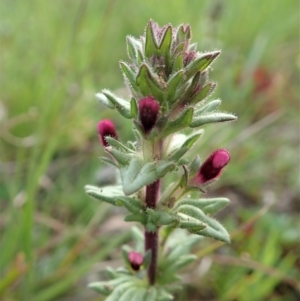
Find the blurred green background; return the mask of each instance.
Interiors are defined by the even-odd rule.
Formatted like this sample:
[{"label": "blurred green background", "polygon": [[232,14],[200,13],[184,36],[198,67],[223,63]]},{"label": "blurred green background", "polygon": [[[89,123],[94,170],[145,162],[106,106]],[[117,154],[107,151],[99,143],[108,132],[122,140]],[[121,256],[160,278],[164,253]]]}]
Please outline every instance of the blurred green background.
[{"label": "blurred green background", "polygon": [[23,300],[42,301],[59,300],[94,301],[103,299],[86,287],[89,282],[102,278],[105,265],[120,266],[120,245],[130,239],[129,227],[122,222],[123,214],[88,198],[84,193],[84,184],[101,184],[110,172],[97,158],[103,154],[96,132],[96,123],[104,117],[113,119],[123,140],[133,138],[130,121],[123,119],[100,105],[93,95],[104,87],[124,93],[123,81],[118,64],[118,60],[126,60],[125,35],[140,36],[150,17],[161,25],[168,24],[190,23],[199,51],[222,49],[222,56],[214,63],[210,78],[218,83],[218,88],[213,97],[223,99],[222,109],[238,114],[239,120],[234,123],[208,126],[199,153],[203,158],[217,148],[226,147],[232,155],[232,159],[221,180],[209,190],[209,195],[225,195],[233,202],[219,217],[233,235],[232,245],[223,245],[206,238],[195,251],[200,261],[184,274],[183,281],[185,289],[175,300],[224,300],[229,301],[300,300],[299,287],[299,208],[299,70],[300,66],[299,45],[299,0],[250,1],[194,0],[149,1],[93,0],[28,1],[0,0],[0,219],[0,299],[7,301]]}]

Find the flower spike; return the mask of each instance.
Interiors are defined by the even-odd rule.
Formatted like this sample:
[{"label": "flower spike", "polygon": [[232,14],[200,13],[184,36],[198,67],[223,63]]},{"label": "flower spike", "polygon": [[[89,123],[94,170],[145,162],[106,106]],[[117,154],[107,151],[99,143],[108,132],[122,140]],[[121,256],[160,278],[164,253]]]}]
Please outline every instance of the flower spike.
[{"label": "flower spike", "polygon": [[[132,122],[135,140],[122,143],[118,138],[114,123],[107,118],[99,122],[97,128],[100,140],[109,158],[101,158],[104,162],[118,168],[118,175],[116,183],[105,187],[86,185],[86,193],[93,198],[128,211],[124,221],[139,223],[143,230],[136,228],[132,232],[135,243],[133,248],[127,245],[122,248],[122,255],[127,267],[107,270],[110,280],[91,283],[90,287],[106,296],[106,300],[174,300],[173,296],[169,293],[177,283],[179,269],[198,258],[190,252],[193,246],[199,242],[199,236],[209,237],[224,242],[230,242],[229,232],[212,216],[228,204],[229,200],[225,198],[213,198],[207,199],[197,197],[197,191],[205,193],[205,187],[217,180],[230,160],[229,152],[224,149],[216,149],[202,164],[199,156],[194,157],[191,148],[197,148],[196,142],[204,131],[194,129],[212,123],[232,121],[238,118],[234,115],[217,109],[222,101],[208,99],[217,85],[209,80],[210,66],[219,55],[220,51],[203,52],[197,49],[197,44],[191,41],[192,35],[190,25],[182,25],[175,27],[170,24],[160,26],[150,19],[143,35],[137,38],[127,36],[128,62],[121,61],[120,65],[129,93],[124,99],[103,88],[97,96],[101,103]],[[185,230],[174,234],[177,228]]]}]

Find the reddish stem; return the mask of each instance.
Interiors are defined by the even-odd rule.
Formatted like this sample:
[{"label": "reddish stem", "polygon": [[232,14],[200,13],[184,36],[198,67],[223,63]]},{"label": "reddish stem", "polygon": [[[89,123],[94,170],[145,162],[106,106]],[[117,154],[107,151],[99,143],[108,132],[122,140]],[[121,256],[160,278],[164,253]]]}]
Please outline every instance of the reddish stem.
[{"label": "reddish stem", "polygon": [[[151,250],[151,258],[150,263],[148,267],[148,276],[149,284],[154,286],[156,274],[157,259],[158,243],[158,231],[153,232],[145,230],[145,251]],[[159,197],[160,189],[160,180],[158,180],[153,183],[147,186],[146,189],[146,207],[149,208],[155,209],[156,208],[156,204]]]}]

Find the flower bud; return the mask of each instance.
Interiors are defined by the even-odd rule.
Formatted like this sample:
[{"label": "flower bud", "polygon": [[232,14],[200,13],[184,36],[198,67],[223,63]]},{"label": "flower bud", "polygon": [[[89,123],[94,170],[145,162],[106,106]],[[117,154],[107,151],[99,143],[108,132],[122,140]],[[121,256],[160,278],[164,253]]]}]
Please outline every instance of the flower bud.
[{"label": "flower bud", "polygon": [[224,149],[218,149],[210,155],[202,165],[196,175],[190,182],[193,185],[199,185],[204,184],[216,179],[220,176],[223,169],[229,162],[230,160],[230,156],[228,151]]},{"label": "flower bud", "polygon": [[128,259],[130,263],[133,270],[138,271],[144,260],[144,258],[142,254],[134,251],[130,251],[128,255]]},{"label": "flower bud", "polygon": [[148,96],[148,97],[143,98],[139,101],[138,105],[139,109],[139,115],[140,121],[144,130],[146,134],[150,132],[155,125],[156,123],[160,107],[158,102],[152,97]]},{"label": "flower bud", "polygon": [[117,135],[116,132],[115,127],[112,121],[108,119],[105,119],[99,122],[97,127],[99,135],[100,140],[103,146],[105,147],[109,146],[109,145],[105,138],[107,136],[113,137],[113,138],[117,139]]}]

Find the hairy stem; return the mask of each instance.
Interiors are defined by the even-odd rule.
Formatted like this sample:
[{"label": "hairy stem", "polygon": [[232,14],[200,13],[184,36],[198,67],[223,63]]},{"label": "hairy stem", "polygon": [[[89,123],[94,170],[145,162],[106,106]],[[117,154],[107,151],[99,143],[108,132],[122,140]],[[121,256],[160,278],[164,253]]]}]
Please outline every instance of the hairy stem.
[{"label": "hairy stem", "polygon": [[[151,250],[151,259],[150,263],[148,267],[148,276],[149,284],[154,286],[156,274],[157,259],[158,245],[158,230],[157,230],[153,232],[149,231],[146,228],[145,233],[145,251]],[[146,189],[146,207],[149,208],[155,209],[156,208],[156,204],[159,197],[160,191],[160,180],[158,180],[153,183],[147,186]]]}]

